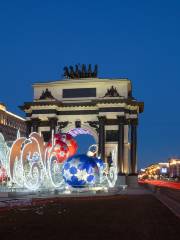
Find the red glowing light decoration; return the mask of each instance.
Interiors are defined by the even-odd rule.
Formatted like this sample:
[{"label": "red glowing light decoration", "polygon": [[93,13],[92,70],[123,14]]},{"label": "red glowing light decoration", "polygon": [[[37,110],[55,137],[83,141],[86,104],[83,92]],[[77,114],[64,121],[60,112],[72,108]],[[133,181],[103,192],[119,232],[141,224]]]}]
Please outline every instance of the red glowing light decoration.
[{"label": "red glowing light decoration", "polygon": [[68,146],[69,150],[69,157],[73,156],[75,153],[76,155],[76,153],[78,149],[78,145],[74,138],[69,134],[67,133],[61,133],[59,134],[55,134],[55,136],[58,135],[57,137]]},{"label": "red glowing light decoration", "polygon": [[8,176],[7,175],[6,169],[5,168],[1,166],[0,169],[0,183],[7,181]]},{"label": "red glowing light decoration", "polygon": [[69,149],[67,145],[67,144],[60,140],[60,138],[56,135],[58,134],[55,134],[54,139],[54,144],[52,148],[52,144],[50,141],[47,145],[48,151],[48,155],[50,155],[51,154],[56,156],[57,158],[58,163],[61,163],[66,160],[69,156]]}]

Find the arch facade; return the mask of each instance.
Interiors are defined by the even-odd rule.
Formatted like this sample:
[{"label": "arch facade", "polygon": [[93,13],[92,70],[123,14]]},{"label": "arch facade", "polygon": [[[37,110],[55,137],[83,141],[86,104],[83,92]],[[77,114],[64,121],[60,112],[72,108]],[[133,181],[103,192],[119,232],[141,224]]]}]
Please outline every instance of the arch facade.
[{"label": "arch facade", "polygon": [[114,150],[117,151],[117,159],[119,171],[119,175],[137,175],[137,130],[139,115],[143,111],[144,103],[136,100],[132,95],[132,82],[128,79],[111,79],[89,78],[85,78],[83,79],[68,79],[52,82],[40,83],[36,83],[33,85],[34,91],[34,100],[31,102],[25,102],[21,109],[26,112],[27,134],[33,131],[41,132],[46,140],[50,137],[52,130],[55,132],[60,131],[67,132],[73,129],[86,129],[92,133],[98,144],[99,153],[105,162]]}]

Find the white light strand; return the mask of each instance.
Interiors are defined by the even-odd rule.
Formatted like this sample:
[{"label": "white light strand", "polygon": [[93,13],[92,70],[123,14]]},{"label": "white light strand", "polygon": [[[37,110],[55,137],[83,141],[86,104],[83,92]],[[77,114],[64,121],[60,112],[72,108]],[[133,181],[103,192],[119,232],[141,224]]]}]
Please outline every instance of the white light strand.
[{"label": "white light strand", "polygon": [[[67,185],[64,180],[62,170],[63,163],[59,163],[57,160],[56,154],[54,151],[54,131],[52,134],[52,144],[50,148],[45,147],[42,138],[39,134],[35,133],[31,133],[28,139],[20,137],[19,133],[17,140],[13,144],[11,148],[8,147],[1,133],[0,136],[0,160],[7,173],[10,177],[10,181],[9,186],[19,188],[24,188],[32,191],[36,191],[43,188],[49,188],[49,187],[57,189],[67,189]],[[112,153],[112,164],[109,169],[107,164],[100,165],[97,161],[97,165],[99,172],[99,186],[103,188],[108,188],[114,187],[117,180],[118,167],[117,166],[117,152],[115,149]],[[98,151],[98,147],[95,143],[94,145],[90,146],[88,150],[89,157],[95,156],[99,158],[97,155]],[[81,134],[79,131],[77,129],[76,133]],[[78,174],[84,174],[83,172]]]}]

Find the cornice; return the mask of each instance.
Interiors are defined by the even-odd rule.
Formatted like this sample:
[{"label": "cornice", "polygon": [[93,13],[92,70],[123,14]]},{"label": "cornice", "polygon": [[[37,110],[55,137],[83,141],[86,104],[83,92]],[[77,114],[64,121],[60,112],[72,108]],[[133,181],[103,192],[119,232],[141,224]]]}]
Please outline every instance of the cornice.
[{"label": "cornice", "polygon": [[20,106],[20,109],[24,111],[27,111],[34,106],[42,107],[45,106],[52,106],[60,108],[60,107],[64,108],[69,107],[75,108],[73,107],[94,107],[98,108],[107,107],[123,107],[127,109],[134,110],[139,110],[140,113],[143,112],[144,108],[144,103],[142,102],[137,102],[136,100],[128,99],[96,99],[91,101],[85,102],[70,102],[52,101],[39,101],[29,102],[25,102],[23,106]]},{"label": "cornice", "polygon": [[88,85],[90,85],[94,83],[122,83],[127,82],[131,83],[131,81],[129,79],[125,78],[110,79],[102,78],[83,78],[79,79],[64,79],[55,81],[43,82],[39,82],[32,84],[33,88],[36,87],[46,87],[55,86],[64,85],[68,86],[68,85],[80,83],[84,83]]}]

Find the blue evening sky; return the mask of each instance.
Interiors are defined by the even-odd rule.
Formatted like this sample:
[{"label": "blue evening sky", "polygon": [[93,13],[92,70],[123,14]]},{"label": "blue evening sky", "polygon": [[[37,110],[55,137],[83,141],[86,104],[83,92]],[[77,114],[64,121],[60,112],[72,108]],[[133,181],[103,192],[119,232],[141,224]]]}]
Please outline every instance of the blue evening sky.
[{"label": "blue evening sky", "polygon": [[56,80],[61,78],[63,66],[79,63],[99,63],[99,77],[128,77],[133,82],[133,94],[137,99],[145,102],[145,110],[140,119],[138,138],[138,146],[139,166],[143,167],[153,162],[164,161],[170,156],[180,156],[180,111],[179,107],[180,79],[180,0],[153,0],[149,1],[139,0],[56,0],[33,1],[5,0],[0,2],[0,80],[1,84],[0,93],[0,101],[6,103],[10,111],[23,115],[18,108],[23,102],[32,100],[32,83],[40,81]]}]

